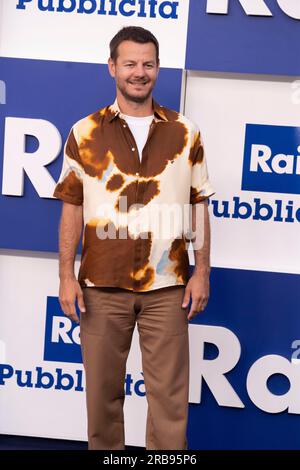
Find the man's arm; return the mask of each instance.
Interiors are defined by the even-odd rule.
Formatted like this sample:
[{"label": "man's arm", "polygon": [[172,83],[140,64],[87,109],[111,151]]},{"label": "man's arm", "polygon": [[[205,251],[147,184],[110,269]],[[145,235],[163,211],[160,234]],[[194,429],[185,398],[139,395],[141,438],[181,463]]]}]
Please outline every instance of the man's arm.
[{"label": "man's arm", "polygon": [[83,206],[64,202],[63,205],[59,231],[59,273],[60,281],[59,298],[61,307],[65,314],[74,321],[79,322],[79,319],[76,312],[75,304],[76,298],[81,312],[85,312],[85,309],[81,287],[76,279],[74,271],[74,265],[76,253],[82,230],[83,222]]},{"label": "man's arm", "polygon": [[210,226],[207,200],[192,205],[192,230],[195,235],[193,243],[195,260],[195,266],[194,271],[186,287],[183,303],[182,307],[186,308],[189,303],[190,297],[192,295],[192,302],[190,310],[188,314],[188,320],[192,319],[197,313],[204,310],[207,304],[209,296],[209,285],[210,263]]}]

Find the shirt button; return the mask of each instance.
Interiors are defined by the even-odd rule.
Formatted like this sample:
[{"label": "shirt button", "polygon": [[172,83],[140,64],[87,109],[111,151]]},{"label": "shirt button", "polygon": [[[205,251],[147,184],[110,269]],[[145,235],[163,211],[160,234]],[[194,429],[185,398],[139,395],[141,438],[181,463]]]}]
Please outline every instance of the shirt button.
[{"label": "shirt button", "polygon": [[134,147],[130,150],[135,151],[136,149]]}]

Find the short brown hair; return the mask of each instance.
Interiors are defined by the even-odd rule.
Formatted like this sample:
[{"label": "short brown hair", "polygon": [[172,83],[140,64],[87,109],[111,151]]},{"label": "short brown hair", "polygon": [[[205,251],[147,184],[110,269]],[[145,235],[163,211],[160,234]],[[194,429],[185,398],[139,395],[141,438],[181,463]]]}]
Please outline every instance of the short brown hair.
[{"label": "short brown hair", "polygon": [[118,47],[122,42],[127,40],[143,44],[151,42],[155,45],[156,51],[156,58],[157,64],[159,61],[159,44],[155,36],[148,30],[141,27],[133,26],[124,27],[114,36],[110,42],[110,55],[111,59],[115,62],[118,56]]}]

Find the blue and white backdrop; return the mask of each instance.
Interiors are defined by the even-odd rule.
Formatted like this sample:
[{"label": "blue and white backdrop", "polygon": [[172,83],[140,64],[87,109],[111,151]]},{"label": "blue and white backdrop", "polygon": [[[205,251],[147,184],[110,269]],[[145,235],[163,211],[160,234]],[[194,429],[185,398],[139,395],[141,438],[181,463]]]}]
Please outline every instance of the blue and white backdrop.
[{"label": "blue and white backdrop", "polygon": [[[107,73],[108,42],[123,25],[140,25],[153,31],[161,43],[161,70],[155,94],[157,100],[184,113],[200,126],[205,144],[210,176],[217,193],[210,200],[212,231],[212,256],[211,297],[207,310],[190,323],[191,363],[189,433],[190,449],[300,449],[299,427],[300,419],[300,243],[300,4],[297,0],[0,0],[0,175],[1,179],[0,286],[0,433],[84,440],[86,436],[84,380],[78,327],[62,314],[58,300],[58,226],[61,204],[51,196],[61,168],[63,144],[72,123],[114,100],[114,84]],[[144,446],[146,402],[138,341],[135,335],[128,363],[125,385],[126,444]]]}]

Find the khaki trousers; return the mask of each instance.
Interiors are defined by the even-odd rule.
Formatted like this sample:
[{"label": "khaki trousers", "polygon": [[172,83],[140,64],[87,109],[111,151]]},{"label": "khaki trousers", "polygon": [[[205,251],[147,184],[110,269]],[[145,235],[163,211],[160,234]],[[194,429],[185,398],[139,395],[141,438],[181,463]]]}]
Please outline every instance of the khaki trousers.
[{"label": "khaki trousers", "polygon": [[125,449],[123,407],[125,395],[124,385],[126,370],[126,364],[136,321],[138,329],[148,409],[146,431],[146,449],[168,449],[175,450],[187,449],[186,431],[188,410],[189,358],[187,307],[181,308],[184,292],[184,286],[172,286],[145,292],[136,292],[114,287],[87,287],[83,289],[86,312],[81,314],[80,327],[82,355],[86,378],[86,390],[88,425],[88,440],[89,450],[114,449]]}]

